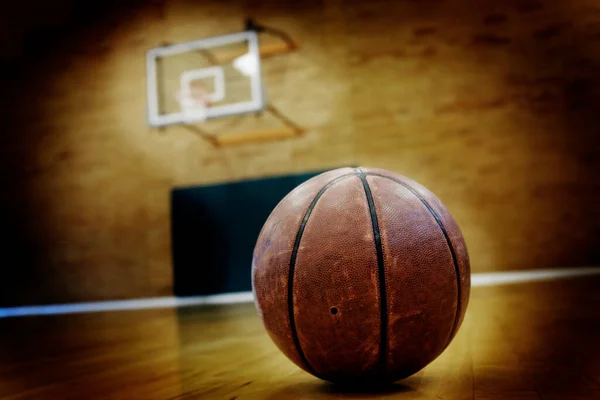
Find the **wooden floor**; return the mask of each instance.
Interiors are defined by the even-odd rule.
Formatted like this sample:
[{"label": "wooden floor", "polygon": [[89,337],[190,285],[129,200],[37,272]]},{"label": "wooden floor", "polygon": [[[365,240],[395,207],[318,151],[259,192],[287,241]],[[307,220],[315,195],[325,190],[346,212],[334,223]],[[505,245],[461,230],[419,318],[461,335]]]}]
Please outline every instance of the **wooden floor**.
[{"label": "wooden floor", "polygon": [[332,398],[465,399],[532,399],[555,400],[600,399],[600,276],[547,282],[474,288],[467,316],[461,331],[446,352],[421,372],[392,386],[375,390],[346,389],[319,380],[298,369],[278,351],[267,336],[251,304],[222,307],[132,311],[4,319],[0,320],[0,399],[213,399],[328,399]]}]

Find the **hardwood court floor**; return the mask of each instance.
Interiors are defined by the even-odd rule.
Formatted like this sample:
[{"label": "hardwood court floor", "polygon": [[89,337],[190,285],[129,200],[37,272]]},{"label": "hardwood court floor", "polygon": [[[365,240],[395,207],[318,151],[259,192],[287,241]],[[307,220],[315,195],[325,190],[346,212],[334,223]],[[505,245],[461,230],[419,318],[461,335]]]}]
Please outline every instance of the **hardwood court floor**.
[{"label": "hardwood court floor", "polygon": [[114,312],[0,319],[0,398],[5,399],[255,399],[361,399],[365,398],[432,399],[530,399],[557,400],[600,399],[600,276],[546,282],[474,288],[465,322],[458,336],[442,356],[416,375],[389,387],[376,390],[345,389],[319,380],[298,369],[277,350],[265,333],[252,304],[214,307]]}]

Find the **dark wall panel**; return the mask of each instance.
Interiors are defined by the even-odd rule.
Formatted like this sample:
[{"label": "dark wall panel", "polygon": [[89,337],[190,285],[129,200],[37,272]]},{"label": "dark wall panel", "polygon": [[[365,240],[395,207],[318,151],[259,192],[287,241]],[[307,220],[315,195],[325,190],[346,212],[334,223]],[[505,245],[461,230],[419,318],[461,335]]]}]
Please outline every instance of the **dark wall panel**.
[{"label": "dark wall panel", "polygon": [[179,188],[172,191],[171,202],[174,279],[175,294],[181,296],[243,291],[251,290],[250,268],[254,246],[263,224],[277,203],[294,188],[319,172],[292,175],[198,187]]}]

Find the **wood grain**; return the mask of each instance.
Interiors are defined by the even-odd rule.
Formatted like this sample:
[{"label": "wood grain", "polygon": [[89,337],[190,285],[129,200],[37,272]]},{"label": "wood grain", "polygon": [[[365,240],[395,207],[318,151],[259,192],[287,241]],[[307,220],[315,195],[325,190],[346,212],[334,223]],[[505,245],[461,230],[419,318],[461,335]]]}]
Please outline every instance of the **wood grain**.
[{"label": "wood grain", "polygon": [[334,398],[425,399],[591,400],[600,398],[600,327],[597,322],[600,317],[600,279],[595,277],[542,283],[497,287],[475,288],[464,325],[451,345],[440,357],[416,375],[384,388],[347,388],[326,383],[304,372],[283,356],[269,339],[252,304],[223,307],[121,312],[39,317],[0,320],[0,399],[74,399],[115,398],[140,399],[330,399]]},{"label": "wood grain", "polygon": [[[399,172],[424,184],[444,201],[463,230],[472,257],[473,271],[598,264],[600,219],[595,211],[600,200],[598,129],[599,125],[600,6],[589,0],[539,2],[534,0],[491,1],[457,0],[418,2],[361,1],[341,2],[201,2],[168,0],[163,2],[108,3],[86,11],[65,1],[47,16],[61,24],[29,18],[33,7],[14,7],[2,29],[21,32],[7,45],[13,58],[3,66],[3,142],[0,148],[1,206],[5,232],[2,249],[5,260],[12,260],[0,292],[0,304],[40,303],[167,295],[172,291],[169,210],[169,190],[175,186],[195,185],[326,168],[349,164],[379,167]],[[217,148],[207,139],[179,126],[159,132],[146,127],[144,53],[163,42],[172,43],[238,31],[249,14],[262,24],[282,29],[303,45],[296,53],[270,57],[262,64],[270,101],[307,131],[304,135],[287,139]],[[258,122],[250,116],[219,122],[223,131],[234,134],[260,129],[281,129],[272,121]]]}]

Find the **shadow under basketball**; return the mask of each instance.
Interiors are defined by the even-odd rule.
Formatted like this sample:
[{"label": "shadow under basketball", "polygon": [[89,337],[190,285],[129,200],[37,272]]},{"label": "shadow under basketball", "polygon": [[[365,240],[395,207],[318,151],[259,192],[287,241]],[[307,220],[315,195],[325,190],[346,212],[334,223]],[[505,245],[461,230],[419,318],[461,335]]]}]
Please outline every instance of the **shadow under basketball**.
[{"label": "shadow under basketball", "polygon": [[415,390],[411,387],[401,383],[361,384],[336,384],[328,382],[323,382],[317,386],[316,391],[323,393],[333,394],[364,395],[391,394],[396,393],[409,392]]},{"label": "shadow under basketball", "polygon": [[292,384],[272,393],[269,399],[314,398],[330,398],[332,394],[335,398],[361,399],[365,399],[380,395],[389,395],[414,391],[414,388],[405,384],[399,383],[371,384],[336,384],[316,379],[312,382],[300,382]]}]

